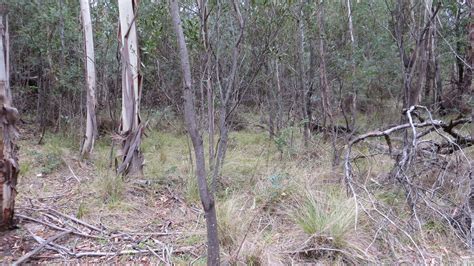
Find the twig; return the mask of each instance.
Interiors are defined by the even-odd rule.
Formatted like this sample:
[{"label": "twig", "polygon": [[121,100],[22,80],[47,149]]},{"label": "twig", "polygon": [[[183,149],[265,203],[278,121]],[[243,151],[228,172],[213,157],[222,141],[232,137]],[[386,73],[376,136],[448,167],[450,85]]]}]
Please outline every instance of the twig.
[{"label": "twig", "polygon": [[81,181],[76,175],[69,164],[67,162],[63,157],[62,159],[70,171],[72,175],[76,180],[79,184]]},{"label": "twig", "polygon": [[[21,218],[35,222],[40,224],[45,225],[57,230],[66,232],[68,230],[64,228],[62,228],[53,224],[42,221],[31,217],[19,214],[16,214],[16,216]],[[72,231],[69,233],[76,235],[88,238],[99,239],[103,239],[103,237],[100,237],[82,233],[80,232]]]},{"label": "twig", "polygon": [[24,262],[25,262],[31,257],[40,251],[47,245],[52,242],[72,232],[72,231],[68,230],[70,231],[64,231],[56,235],[49,238],[33,250],[27,253],[21,257],[16,261],[11,265],[13,266],[17,266]]},{"label": "twig", "polygon": [[[64,253],[71,255],[71,252],[69,248],[67,248],[64,246],[54,243],[50,243],[44,248],[53,250],[61,254]],[[46,241],[46,240],[34,234],[28,229],[27,229],[28,231],[36,241],[40,244],[41,244]]]},{"label": "twig", "polygon": [[101,233],[104,233],[104,231],[94,226],[87,223],[72,216],[65,214],[59,212],[59,211],[52,209],[48,209],[48,210],[53,212],[58,215],[62,216],[71,220],[84,226]]},{"label": "twig", "polygon": [[[157,253],[163,251],[160,249],[151,249],[146,250],[124,250],[116,252],[82,252],[74,254],[72,255],[77,258],[84,257],[99,257],[110,256],[125,255],[146,254],[154,252]],[[191,247],[183,247],[183,248],[175,250],[174,253],[182,253],[189,252]]]},{"label": "twig", "polygon": [[161,261],[166,265],[167,265],[167,262],[159,255],[148,245],[146,245],[147,249]]}]

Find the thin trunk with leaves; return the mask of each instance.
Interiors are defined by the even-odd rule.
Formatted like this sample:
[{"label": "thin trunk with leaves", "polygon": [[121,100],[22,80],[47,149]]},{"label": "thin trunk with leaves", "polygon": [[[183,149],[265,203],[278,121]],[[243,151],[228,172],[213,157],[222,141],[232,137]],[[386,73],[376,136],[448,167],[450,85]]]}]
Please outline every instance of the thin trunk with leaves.
[{"label": "thin trunk with leaves", "polygon": [[309,119],[307,109],[308,107],[307,102],[311,100],[307,98],[305,79],[305,72],[304,43],[305,39],[304,24],[304,15],[303,11],[304,7],[304,2],[301,0],[299,10],[299,17],[297,21],[298,25],[297,38],[297,47],[298,61],[298,77],[297,81],[300,92],[299,95],[301,95],[301,100],[303,123],[303,142],[305,147],[308,147],[310,136]]},{"label": "thin trunk with leaves", "polygon": [[219,89],[220,102],[219,130],[220,134],[217,146],[216,158],[212,176],[212,189],[214,193],[216,189],[217,178],[219,175],[226,154],[229,130],[229,118],[233,109],[238,105],[238,101],[235,96],[236,90],[239,86],[237,83],[237,78],[239,66],[239,62],[244,36],[244,21],[239,7],[240,3],[236,0],[232,0],[232,5],[239,28],[238,34],[232,50],[232,58],[230,71],[227,80],[226,86],[223,86],[220,76],[220,70],[218,67],[220,63],[218,58],[216,63],[217,81]]},{"label": "thin trunk with leaves", "polygon": [[186,44],[177,0],[170,0],[170,10],[175,32],[177,37],[183,80],[184,112],[185,123],[193,144],[194,152],[196,163],[196,171],[199,193],[205,214],[207,230],[208,250],[207,265],[220,265],[219,252],[219,245],[216,208],[213,194],[207,183],[207,179],[205,163],[204,147],[202,137],[199,132],[198,125],[198,119],[196,113],[196,108],[194,102],[194,95],[192,85],[191,69],[188,51]]}]

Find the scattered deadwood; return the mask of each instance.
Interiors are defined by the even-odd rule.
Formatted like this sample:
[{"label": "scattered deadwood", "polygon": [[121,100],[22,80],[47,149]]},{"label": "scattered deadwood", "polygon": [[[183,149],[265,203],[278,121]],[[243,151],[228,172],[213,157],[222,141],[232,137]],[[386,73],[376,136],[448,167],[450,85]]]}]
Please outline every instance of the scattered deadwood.
[{"label": "scattered deadwood", "polygon": [[399,131],[413,127],[418,128],[422,128],[431,127],[426,131],[416,136],[419,138],[424,136],[434,131],[438,128],[441,129],[453,137],[455,145],[449,142],[445,142],[438,144],[440,148],[439,151],[441,153],[446,153],[441,150],[442,147],[446,147],[448,146],[452,148],[452,152],[457,149],[466,147],[474,145],[474,140],[469,136],[463,136],[455,131],[454,132],[454,127],[464,124],[471,123],[471,118],[461,118],[463,119],[454,120],[447,123],[443,121],[439,120],[435,120],[418,123],[407,123],[391,127],[387,129],[383,130],[378,130],[369,132],[358,136],[353,139],[349,142],[348,147],[347,153],[350,153],[353,145],[369,138],[384,137],[391,154],[393,148],[390,134]]},{"label": "scattered deadwood", "polygon": [[[345,181],[348,191],[356,200],[356,212],[362,210],[376,222],[372,217],[377,216],[388,222],[408,236],[408,230],[423,230],[422,223],[433,219],[442,222],[451,228],[451,232],[468,247],[472,246],[472,236],[471,219],[474,208],[474,185],[471,180],[472,172],[472,159],[464,153],[464,149],[474,145],[473,137],[460,132],[457,128],[472,123],[472,118],[459,118],[448,122],[433,119],[431,112],[424,106],[416,105],[402,111],[406,118],[407,123],[393,126],[383,130],[377,130],[362,134],[350,140],[347,146],[345,157]],[[393,169],[387,174],[391,179],[386,185],[394,185],[403,188],[408,206],[411,211],[411,217],[407,219],[402,219],[394,215],[392,211],[376,199],[374,189],[367,186],[366,182],[358,180],[357,169],[352,167],[352,163],[356,163],[356,159],[366,159],[377,153],[368,151],[368,155],[351,157],[352,151],[356,144],[369,139],[383,137],[388,147],[388,153],[394,161]],[[410,238],[411,242],[423,258],[424,248],[421,244]],[[403,141],[394,145],[393,141],[395,133],[404,133]],[[377,154],[387,154],[387,152],[381,152]],[[374,149],[372,144],[368,149]],[[367,209],[367,202],[371,207]]]},{"label": "scattered deadwood", "polygon": [[16,266],[27,261],[33,256],[39,252],[49,244],[58,239],[72,232],[70,231],[64,231],[51,237],[46,240],[33,250],[27,253],[21,257],[16,261],[11,265]]},{"label": "scattered deadwood", "polygon": [[[62,213],[54,209],[48,208],[37,208],[30,207],[20,209],[26,213],[17,215],[17,217],[45,226],[46,229],[52,229],[60,232],[46,240],[33,233],[30,229],[26,228],[36,242],[41,245],[23,256],[15,262],[18,265],[25,262],[38,254],[41,250],[46,249],[53,251],[59,256],[75,259],[86,257],[105,257],[125,255],[141,255],[152,254],[166,264],[171,264],[171,254],[177,254],[188,253],[198,257],[193,252],[194,247],[189,246],[176,248],[169,246],[161,241],[157,240],[158,237],[168,237],[182,233],[178,232],[128,232],[110,231],[99,227],[67,214]],[[72,248],[67,244],[58,244],[53,242],[68,234],[81,238],[87,243],[91,243],[96,249],[92,247],[86,248],[78,248],[75,243]],[[92,244],[98,240],[104,240],[108,244],[105,248],[103,244],[97,245]],[[146,248],[137,244],[146,242]],[[149,244],[151,240],[154,244]],[[118,247],[115,243],[120,243]]]}]

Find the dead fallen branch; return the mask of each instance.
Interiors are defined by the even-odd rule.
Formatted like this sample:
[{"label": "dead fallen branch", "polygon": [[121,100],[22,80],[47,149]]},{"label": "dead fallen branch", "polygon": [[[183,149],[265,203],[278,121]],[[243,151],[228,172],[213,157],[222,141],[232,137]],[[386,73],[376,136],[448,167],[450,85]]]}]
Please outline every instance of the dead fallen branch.
[{"label": "dead fallen branch", "polygon": [[[460,241],[468,246],[472,242],[470,228],[473,206],[469,202],[474,202],[473,195],[474,184],[470,184],[472,165],[471,159],[464,153],[463,149],[474,145],[474,140],[472,136],[464,135],[456,128],[473,122],[471,118],[460,118],[448,122],[433,119],[430,111],[425,106],[412,106],[402,112],[406,117],[407,123],[392,126],[386,129],[371,131],[357,136],[350,140],[347,146],[345,157],[344,170],[345,181],[348,191],[356,200],[355,207],[357,212],[359,207],[375,222],[379,221],[372,217],[379,217],[391,223],[407,235],[425,262],[422,246],[409,237],[407,228],[422,231],[424,223],[431,220],[442,221]],[[391,184],[399,186],[405,191],[406,202],[411,211],[411,217],[404,219],[397,217],[392,208],[377,200],[375,195],[383,188],[367,187],[365,183],[357,180],[356,169],[352,170],[352,163],[360,159],[365,159],[378,154],[390,155],[394,160],[394,165],[388,175],[393,178],[387,187]],[[378,152],[370,151],[365,155],[351,157],[354,145],[372,138],[383,138],[388,148],[388,152],[379,145],[375,148]],[[394,134],[405,132],[403,141],[393,146]],[[453,215],[455,209],[463,210],[461,219],[467,222],[458,222]],[[374,208],[368,209],[366,203],[371,203]],[[369,150],[374,150],[373,145],[369,145]],[[426,114],[425,118],[420,114]]]},{"label": "dead fallen branch", "polygon": [[48,209],[46,210],[54,213],[63,217],[71,220],[84,226],[101,233],[104,233],[103,230],[100,229],[83,221],[69,215],[61,213],[59,211],[52,209]]},{"label": "dead fallen branch", "polygon": [[[59,231],[70,231],[70,230],[60,227],[51,223],[45,222],[28,216],[20,214],[17,214],[16,216],[23,219],[38,223],[49,227]],[[101,237],[83,233],[82,232],[72,231],[70,233],[75,235],[84,237],[88,238],[97,239],[102,239],[105,237]]]},{"label": "dead fallen branch", "polygon": [[[105,257],[110,256],[131,255],[132,255],[155,254],[157,254],[155,255],[162,253],[164,249],[153,249],[149,248],[151,249],[141,250],[124,250],[116,252],[93,252],[95,251],[87,252],[82,252],[76,253],[72,255],[76,258],[87,257]],[[192,247],[184,247],[177,249],[173,249],[173,253],[181,254],[184,253],[190,252],[192,249]]]},{"label": "dead fallen branch", "polygon": [[45,246],[62,237],[70,233],[71,233],[70,229],[69,231],[64,231],[49,238],[33,250],[27,253],[21,257],[11,265],[15,266],[19,265],[22,263],[26,262],[29,258],[33,256],[42,250]]}]

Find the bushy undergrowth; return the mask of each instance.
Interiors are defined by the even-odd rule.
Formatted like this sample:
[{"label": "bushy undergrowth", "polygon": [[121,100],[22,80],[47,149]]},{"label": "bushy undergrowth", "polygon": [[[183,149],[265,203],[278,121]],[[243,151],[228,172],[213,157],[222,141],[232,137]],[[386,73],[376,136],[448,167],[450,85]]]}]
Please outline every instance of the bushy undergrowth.
[{"label": "bushy undergrowth", "polygon": [[[347,193],[341,182],[343,174],[342,166],[332,167],[332,145],[320,135],[313,136],[312,146],[304,148],[298,127],[284,129],[272,141],[267,132],[248,130],[231,132],[228,149],[222,171],[219,177],[216,197],[219,237],[224,262],[235,264],[263,265],[288,264],[293,262],[354,263],[374,262],[380,259],[389,262],[395,261],[412,243],[397,227],[389,228],[388,222],[381,219],[376,221],[359,208],[357,213],[355,199]],[[165,191],[172,190],[176,197],[184,200],[188,206],[201,207],[195,172],[191,142],[183,132],[151,130],[143,140],[142,147],[145,158],[144,179],[149,182],[146,189],[154,191],[142,195],[158,201]],[[133,187],[115,175],[111,161],[110,138],[104,137],[97,142],[92,163],[95,173],[90,185],[98,196],[93,203],[81,203],[77,212],[78,217],[87,216],[96,209],[95,202],[111,207],[118,206],[127,206],[128,193],[133,193]],[[397,214],[400,219],[410,219],[403,189],[382,185],[392,164],[388,155],[354,161],[354,168],[360,173],[356,178],[375,189],[374,198],[378,205]],[[47,135],[43,152],[29,152],[36,158],[42,158],[52,173],[63,165],[62,156],[78,149],[69,140]],[[447,224],[432,219],[421,223],[426,235],[414,234],[413,238],[418,243],[425,241],[427,249],[433,249],[447,237]],[[205,228],[202,218],[195,224],[200,233],[180,240],[182,245],[199,245],[206,239],[202,232]],[[370,152],[367,145],[361,144],[353,151],[354,155],[366,155]],[[192,259],[181,255],[175,261],[187,263]],[[22,172],[30,173],[35,166],[23,166]],[[372,205],[365,202],[363,206],[373,212]],[[208,143],[204,137],[205,150],[207,159]],[[127,208],[115,208],[121,212],[128,212]]]}]

